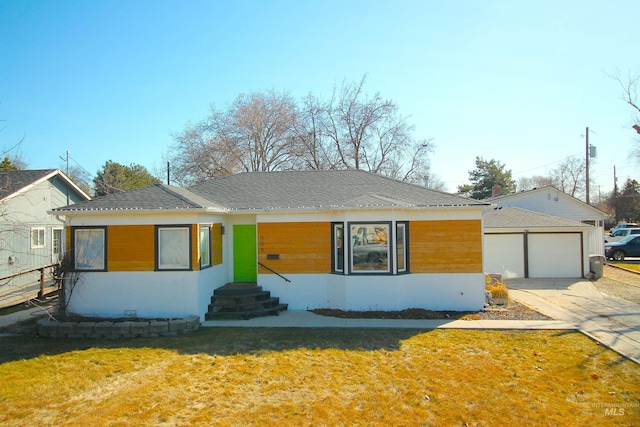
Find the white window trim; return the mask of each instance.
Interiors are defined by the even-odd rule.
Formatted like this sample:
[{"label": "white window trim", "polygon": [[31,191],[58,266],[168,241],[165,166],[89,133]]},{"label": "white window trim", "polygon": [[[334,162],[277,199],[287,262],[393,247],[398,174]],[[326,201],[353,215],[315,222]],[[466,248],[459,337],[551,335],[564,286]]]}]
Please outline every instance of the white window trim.
[{"label": "white window trim", "polygon": [[[161,271],[187,271],[192,269],[191,238],[191,225],[156,225],[156,270]],[[161,257],[163,249],[161,235],[163,231],[168,231],[170,230],[174,231],[179,230],[186,231],[186,247],[182,249],[186,249],[187,260],[186,264],[182,263],[162,263]]]},{"label": "white window trim", "polygon": [[[200,264],[200,268],[206,268],[211,266],[212,253],[211,244],[212,230],[210,225],[200,225],[199,232],[199,246]],[[202,240],[202,231],[206,231],[208,235],[207,238],[207,246],[206,244],[207,252],[207,257],[206,262],[203,262],[202,255],[202,247],[203,249]]]},{"label": "white window trim", "polygon": [[[376,274],[387,275],[393,273],[392,267],[392,263],[394,251],[392,249],[395,244],[390,244],[393,242],[392,231],[392,221],[378,221],[362,222],[358,221],[356,222],[347,222],[348,235],[349,265],[350,274],[370,274],[374,275]],[[387,265],[385,270],[380,269],[376,270],[356,270],[354,267],[354,236],[352,233],[354,227],[371,226],[375,226],[380,225],[386,227],[387,231],[387,238],[386,249]]]},{"label": "white window trim", "polygon": [[[45,240],[46,238],[46,228],[44,227],[31,227],[30,232],[30,246],[32,249],[45,248],[46,246]],[[34,244],[34,232],[38,232],[37,237],[37,239]],[[40,232],[42,232],[42,239],[40,239]]]}]

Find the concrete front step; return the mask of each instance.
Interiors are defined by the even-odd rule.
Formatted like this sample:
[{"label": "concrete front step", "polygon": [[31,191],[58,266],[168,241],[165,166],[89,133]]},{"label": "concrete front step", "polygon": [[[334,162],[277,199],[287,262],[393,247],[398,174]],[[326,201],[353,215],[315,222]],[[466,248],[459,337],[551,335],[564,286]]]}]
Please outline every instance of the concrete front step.
[{"label": "concrete front step", "polygon": [[288,306],[287,304],[279,304],[270,308],[242,311],[223,311],[209,312],[205,314],[205,320],[246,320],[252,318],[272,315],[277,316],[281,312],[287,310]]},{"label": "concrete front step", "polygon": [[263,291],[262,288],[255,283],[229,283],[215,290],[208,307],[208,311],[205,315],[205,320],[224,319],[247,319],[255,317],[271,315],[276,315],[280,312],[286,310],[288,306],[285,304],[280,304],[279,299],[271,296],[269,291]]}]

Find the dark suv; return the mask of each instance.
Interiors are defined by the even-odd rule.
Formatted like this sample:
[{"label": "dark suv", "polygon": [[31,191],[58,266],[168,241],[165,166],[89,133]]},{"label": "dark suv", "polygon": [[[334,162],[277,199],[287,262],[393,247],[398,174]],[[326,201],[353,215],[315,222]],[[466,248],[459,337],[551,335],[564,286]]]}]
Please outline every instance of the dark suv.
[{"label": "dark suv", "polygon": [[605,255],[607,259],[612,259],[616,261],[623,261],[627,257],[640,257],[640,235],[629,235],[616,242],[606,243],[605,246]]}]

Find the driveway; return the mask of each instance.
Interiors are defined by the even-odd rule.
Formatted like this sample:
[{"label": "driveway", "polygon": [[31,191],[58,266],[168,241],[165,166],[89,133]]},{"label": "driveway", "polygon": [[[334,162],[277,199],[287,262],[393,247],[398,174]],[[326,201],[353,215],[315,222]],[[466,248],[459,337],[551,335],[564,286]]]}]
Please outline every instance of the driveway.
[{"label": "driveway", "polygon": [[510,279],[505,281],[510,293],[513,299],[557,320],[561,320],[574,325],[582,332],[617,352],[640,364],[640,305],[612,296],[600,292],[590,281],[583,279]]}]

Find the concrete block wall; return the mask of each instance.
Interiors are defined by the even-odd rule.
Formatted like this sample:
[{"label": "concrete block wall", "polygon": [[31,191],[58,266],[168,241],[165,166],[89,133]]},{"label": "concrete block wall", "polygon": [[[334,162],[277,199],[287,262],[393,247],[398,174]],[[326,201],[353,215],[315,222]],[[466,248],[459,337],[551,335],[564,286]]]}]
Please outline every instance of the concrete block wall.
[{"label": "concrete block wall", "polygon": [[124,321],[111,321],[107,320],[95,322],[60,322],[44,319],[38,321],[38,336],[50,338],[82,338],[105,339],[133,338],[144,337],[175,336],[193,332],[200,328],[200,316],[193,315],[182,319],[154,320],[137,321],[133,319]]}]

